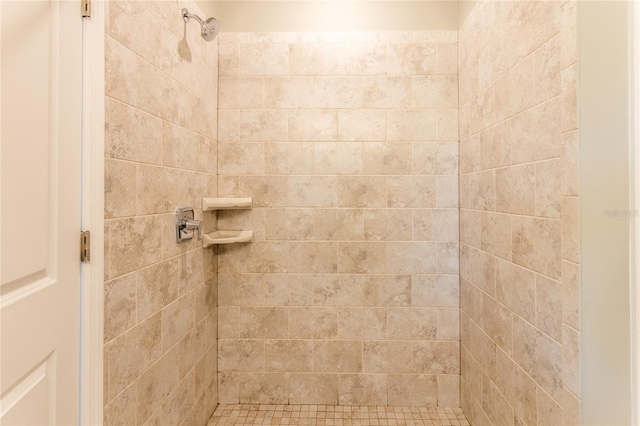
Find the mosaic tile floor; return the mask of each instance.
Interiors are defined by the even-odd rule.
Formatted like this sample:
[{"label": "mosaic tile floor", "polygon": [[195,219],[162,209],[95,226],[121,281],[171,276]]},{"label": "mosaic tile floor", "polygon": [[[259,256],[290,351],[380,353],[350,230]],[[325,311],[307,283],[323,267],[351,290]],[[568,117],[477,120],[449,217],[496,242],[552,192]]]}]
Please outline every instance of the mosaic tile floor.
[{"label": "mosaic tile floor", "polygon": [[351,426],[380,426],[384,425],[403,426],[440,426],[451,425],[470,426],[460,408],[431,407],[344,406],[312,405],[259,405],[237,404],[220,404],[209,421],[208,426],[259,425]]}]

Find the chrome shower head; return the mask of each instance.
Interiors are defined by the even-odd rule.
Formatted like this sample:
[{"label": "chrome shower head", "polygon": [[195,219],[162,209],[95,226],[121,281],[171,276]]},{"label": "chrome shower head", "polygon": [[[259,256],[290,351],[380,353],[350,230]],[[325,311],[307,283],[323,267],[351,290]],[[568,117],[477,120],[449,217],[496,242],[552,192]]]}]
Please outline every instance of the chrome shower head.
[{"label": "chrome shower head", "polygon": [[192,18],[199,22],[201,26],[201,34],[205,41],[210,41],[214,40],[217,35],[219,31],[219,22],[215,18],[211,17],[204,21],[198,16],[194,14],[189,13],[187,9],[183,7],[182,14],[184,22],[189,22],[190,18]]}]

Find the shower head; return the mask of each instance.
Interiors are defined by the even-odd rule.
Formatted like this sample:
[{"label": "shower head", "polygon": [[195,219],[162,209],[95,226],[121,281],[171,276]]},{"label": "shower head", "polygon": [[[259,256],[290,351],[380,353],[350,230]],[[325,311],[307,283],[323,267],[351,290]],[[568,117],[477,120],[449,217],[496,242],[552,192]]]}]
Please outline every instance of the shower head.
[{"label": "shower head", "polygon": [[185,23],[189,22],[190,18],[192,18],[199,22],[201,26],[201,34],[205,41],[210,41],[214,40],[217,35],[219,31],[219,22],[215,18],[211,17],[204,21],[198,16],[194,14],[189,13],[187,9],[183,7],[182,12],[183,19]]}]

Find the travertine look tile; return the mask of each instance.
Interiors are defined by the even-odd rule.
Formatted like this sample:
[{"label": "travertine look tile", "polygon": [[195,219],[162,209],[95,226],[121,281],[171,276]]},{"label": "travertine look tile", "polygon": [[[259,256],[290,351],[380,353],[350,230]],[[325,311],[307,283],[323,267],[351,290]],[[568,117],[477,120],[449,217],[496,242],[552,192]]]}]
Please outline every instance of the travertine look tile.
[{"label": "travertine look tile", "polygon": [[538,389],[537,394],[538,405],[537,409],[538,413],[538,424],[563,424],[564,420],[563,411],[562,407],[545,392],[541,389]]},{"label": "travertine look tile", "polygon": [[[338,372],[342,373],[353,372],[360,372],[362,369],[362,341],[332,340],[319,340],[314,342],[314,367],[315,371],[324,372]],[[344,393],[340,392],[341,396]]]},{"label": "travertine look tile", "polygon": [[436,195],[437,182],[435,178],[431,176],[392,176],[387,179],[387,195],[386,195],[388,207],[401,208],[411,207],[418,208],[423,208],[436,207],[436,203],[437,193]]},{"label": "travertine look tile", "polygon": [[265,173],[270,174],[281,174],[285,175],[310,173],[308,171],[313,170],[314,154],[314,143],[267,143],[265,146]]},{"label": "travertine look tile", "polygon": [[335,110],[315,109],[296,109],[289,112],[289,139],[297,141],[329,141],[337,139],[337,114]]},{"label": "travertine look tile", "polygon": [[272,240],[309,240],[314,238],[314,211],[311,209],[275,209],[271,208],[266,210],[265,215],[265,234],[267,239]]},{"label": "travertine look tile", "polygon": [[365,278],[363,285],[364,304],[367,306],[411,306],[412,300],[412,296],[411,291],[412,287],[411,282],[411,276],[407,275],[372,275]]},{"label": "travertine look tile", "polygon": [[107,362],[108,386],[107,393],[110,401],[129,385],[141,373],[157,360],[161,354],[161,317],[158,313],[111,341],[105,348],[105,357]]},{"label": "travertine look tile", "polygon": [[387,310],[380,308],[340,308],[338,311],[338,338],[343,339],[354,339],[365,340],[384,339],[387,335]]},{"label": "travertine look tile", "polygon": [[563,261],[562,266],[562,305],[563,303],[562,309],[563,321],[567,324],[580,331],[580,272],[579,265],[567,261]]},{"label": "travertine look tile", "polygon": [[412,343],[408,342],[366,341],[363,347],[363,364],[362,371],[365,373],[410,373],[411,363]]},{"label": "travertine look tile", "polygon": [[460,406],[460,376],[456,375],[437,375],[438,399],[438,406]]},{"label": "travertine look tile", "polygon": [[327,242],[291,242],[289,245],[289,260],[290,262],[289,271],[293,273],[333,273],[337,272],[337,243]]},{"label": "travertine look tile", "polygon": [[398,405],[421,406],[425,405],[429,406],[436,405],[437,401],[437,383],[435,375],[394,375],[388,375],[388,404],[393,405]]},{"label": "travertine look tile", "polygon": [[437,316],[437,340],[459,340],[460,333],[459,318],[459,313],[458,309],[438,309]]},{"label": "travertine look tile", "polygon": [[413,275],[411,279],[412,281],[411,287],[412,291],[412,306],[454,307],[458,307],[459,283],[459,279],[457,275]]},{"label": "travertine look tile", "polygon": [[122,392],[108,404],[105,405],[104,410],[104,425],[136,424],[136,389],[134,385],[131,385]]},{"label": "travertine look tile", "polygon": [[514,360],[548,393],[554,398],[559,399],[562,391],[562,346],[537,330],[526,322],[514,317],[514,334],[522,337],[514,341],[513,352]]},{"label": "travertine look tile", "polygon": [[407,241],[412,239],[412,215],[401,209],[366,209],[364,212],[364,239],[374,241]]},{"label": "travertine look tile", "polygon": [[343,110],[338,110],[338,139],[341,141],[383,141],[386,136],[386,112],[382,110],[347,109]]},{"label": "travertine look tile", "polygon": [[313,368],[313,341],[303,340],[267,340],[265,347],[265,371],[295,372],[310,372]]},{"label": "travertine look tile", "polygon": [[264,281],[265,305],[284,306],[301,306],[313,304],[313,276],[309,275],[279,274],[269,274],[263,276]]},{"label": "travertine look tile", "polygon": [[432,308],[389,308],[388,326],[389,334],[388,338],[391,340],[436,340],[437,336],[437,310]]},{"label": "travertine look tile", "polygon": [[413,211],[413,239],[427,241],[458,241],[459,237],[459,218],[457,209],[422,209]]},{"label": "travertine look tile", "polygon": [[560,278],[561,272],[561,237],[562,227],[559,220],[518,217],[514,217],[512,223],[513,262],[517,264],[541,273],[555,279]]},{"label": "travertine look tile", "polygon": [[219,106],[221,109],[228,108],[260,108],[264,106],[264,78],[260,77],[221,76],[219,77]]},{"label": "travertine look tile", "polygon": [[387,376],[383,374],[344,374],[339,376],[339,405],[385,405],[388,403],[387,394]]},{"label": "travertine look tile", "polygon": [[424,108],[458,108],[458,81],[457,76],[421,76],[412,78],[412,83],[413,107]]},{"label": "travertine look tile", "polygon": [[460,370],[460,363],[459,350],[460,346],[459,342],[441,342],[419,341],[414,343],[413,350],[413,371],[423,374],[459,374]]},{"label": "travertine look tile", "polygon": [[289,246],[287,242],[267,241],[255,241],[251,244],[241,244],[219,247],[218,258],[218,266],[220,272],[235,272],[239,273],[250,272],[269,272],[276,273],[287,272],[288,266],[288,258]]},{"label": "travertine look tile", "polygon": [[535,320],[535,274],[530,271],[503,260],[498,259],[496,262],[496,294],[498,300],[523,318],[533,323]]},{"label": "travertine look tile", "polygon": [[164,307],[173,301],[178,297],[180,290],[180,264],[178,260],[174,258],[151,266],[147,268],[139,270],[136,274],[136,293],[137,315],[139,320],[146,318]]},{"label": "travertine look tile", "polygon": [[438,175],[458,175],[458,144],[424,143],[419,144],[413,144],[413,174]]},{"label": "travertine look tile", "polygon": [[161,238],[159,220],[155,215],[145,217],[116,220],[109,222],[110,235],[109,266],[109,277],[115,277],[151,264],[160,260],[161,252]]},{"label": "travertine look tile", "polygon": [[317,209],[313,211],[313,216],[315,231],[315,238],[322,240],[360,240],[364,239],[364,227],[363,210],[357,209]]},{"label": "travertine look tile", "polygon": [[106,157],[156,164],[162,164],[162,121],[158,118],[108,97],[105,97],[105,153]]},{"label": "travertine look tile", "polygon": [[411,77],[407,76],[378,76],[374,77],[364,77],[362,81],[363,83],[363,103],[365,108],[407,108],[411,107],[412,93],[412,86]]},{"label": "travertine look tile", "polygon": [[363,103],[362,80],[358,77],[340,77],[316,76],[314,79],[313,96],[315,108],[363,108]]},{"label": "travertine look tile", "polygon": [[575,64],[562,71],[561,76],[561,127],[562,131],[569,131],[577,128],[578,113],[577,112],[577,85],[576,81],[577,77],[577,67]]},{"label": "travertine look tile", "polygon": [[537,274],[536,279],[536,327],[559,342],[563,342],[562,335],[562,284]]},{"label": "travertine look tile", "polygon": [[[437,405],[439,398],[455,401],[460,398],[451,379],[439,389],[435,374],[458,374],[460,345],[439,345],[416,351],[414,345],[428,339],[458,340],[458,185],[457,34],[446,32],[242,33],[220,35],[220,63],[219,162],[218,196],[253,197],[252,212],[220,212],[219,227],[255,230],[252,244],[218,247],[220,279],[219,336],[225,340],[261,342],[265,345],[265,365],[219,376],[219,401],[225,403],[387,404],[388,373],[406,374],[397,381],[426,392],[419,404]],[[393,322],[389,310],[412,310],[413,332],[397,314]],[[397,388],[395,397],[399,402],[407,391]],[[495,186],[493,174],[482,185]],[[421,328],[427,314],[428,330]],[[247,90],[242,95],[230,90]]]},{"label": "travertine look tile", "polygon": [[289,308],[289,337],[293,339],[331,339],[337,337],[337,308],[313,307],[303,307],[299,308]]},{"label": "travertine look tile", "polygon": [[218,300],[221,306],[259,306],[264,304],[264,285],[261,274],[238,274],[220,273],[218,276]]},{"label": "travertine look tile", "polygon": [[180,298],[163,308],[161,312],[162,322],[162,346],[165,351],[172,347],[176,343],[186,335],[195,324],[195,316],[193,312],[195,301],[195,293],[191,292]]},{"label": "travertine look tile", "polygon": [[336,405],[338,402],[338,374],[296,374],[294,373],[289,375],[290,381],[289,404],[309,404]]},{"label": "travertine look tile", "polygon": [[386,186],[387,178],[383,176],[340,176],[337,181],[338,187],[338,207],[385,207],[387,203],[386,196]]},{"label": "travertine look tile", "polygon": [[429,43],[395,43],[388,46],[388,61],[387,70],[390,75],[418,75],[435,74],[436,68],[436,45]]},{"label": "travertine look tile", "polygon": [[484,407],[488,417],[494,424],[509,425],[513,424],[513,409],[491,380],[487,376],[483,376],[482,385],[482,398]]},{"label": "travertine look tile", "polygon": [[129,274],[105,283],[104,291],[105,305],[105,314],[104,337],[105,341],[107,342],[136,324],[136,283],[135,274]]},{"label": "travertine look tile", "polygon": [[482,317],[481,324],[482,328],[492,341],[510,355],[511,349],[513,339],[512,316],[511,311],[507,309],[499,303],[492,296],[483,295],[482,300]]},{"label": "travertine look tile", "polygon": [[459,177],[454,175],[455,176],[437,176],[436,179],[436,207],[441,208],[458,208],[460,204],[459,201]]},{"label": "travertine look tile", "polygon": [[277,44],[257,43],[245,44],[239,44],[239,75],[285,75],[288,73],[289,61],[289,50],[287,45],[283,44]]},{"label": "travertine look tile", "polygon": [[135,215],[136,205],[136,185],[131,183],[136,181],[136,165],[130,162],[111,160],[105,160],[105,218],[115,218]]},{"label": "travertine look tile", "polygon": [[286,308],[276,307],[241,307],[239,319],[240,337],[254,339],[274,339],[287,337],[288,317],[288,313]]},{"label": "travertine look tile", "polygon": [[527,165],[515,166],[496,170],[496,209],[501,212],[531,215],[535,215],[535,192],[536,184],[535,167],[532,163]]},{"label": "travertine look tile", "polygon": [[314,275],[313,280],[314,305],[321,306],[363,306],[363,282],[365,277],[358,275],[342,275]]},{"label": "travertine look tile", "polygon": [[263,369],[265,361],[264,356],[265,346],[264,341],[256,340],[224,340],[222,339],[218,341],[218,367],[220,371],[228,372],[229,371],[259,371]]},{"label": "travertine look tile", "polygon": [[313,77],[280,76],[278,77],[269,77],[265,78],[265,107],[270,108],[309,108],[313,107]]},{"label": "travertine look tile", "polygon": [[412,148],[411,144],[390,143],[367,143],[363,145],[362,152],[363,173],[370,175],[399,175],[411,173],[412,155]]},{"label": "travertine look tile", "polygon": [[337,205],[338,190],[337,186],[338,180],[336,176],[290,176],[288,179],[288,202],[290,207],[328,207]]},{"label": "travertine look tile", "polygon": [[388,245],[388,269],[390,273],[406,273],[413,274],[436,273],[436,268],[437,246],[432,242],[390,242]]},{"label": "travertine look tile", "polygon": [[[338,244],[338,273],[387,273],[387,248],[386,243],[378,242],[354,243],[342,242]],[[402,273],[404,271],[397,271]]]},{"label": "travertine look tile", "polygon": [[396,109],[387,111],[387,141],[408,141],[425,142],[435,140],[436,130],[436,115],[435,111],[429,110],[405,110]]},{"label": "travertine look tile", "polygon": [[241,175],[264,174],[265,162],[264,144],[254,143],[245,143],[241,144],[235,143],[220,143],[218,146],[218,161],[220,174],[235,175]]},{"label": "travertine look tile", "polygon": [[580,356],[580,333],[571,327],[566,325],[565,324],[562,328],[563,356],[562,361],[563,383],[565,387],[575,394],[580,394],[582,381],[581,379]]},{"label": "travertine look tile", "polygon": [[287,178],[284,176],[241,176],[239,179],[239,187],[238,191],[240,195],[244,197],[249,196],[253,198],[253,207],[279,207],[287,205],[288,196],[287,183]]},{"label": "travertine look tile", "polygon": [[579,207],[579,199],[576,197],[562,197],[561,203],[562,215],[562,222],[561,226],[562,230],[562,258],[575,262],[579,261],[580,252],[579,229],[580,225],[579,220],[580,216]]},{"label": "travertine look tile", "polygon": [[314,164],[313,169],[315,174],[329,174],[333,175],[340,174],[360,174],[362,171],[362,145],[358,143],[348,143],[322,142],[320,143],[314,143]]},{"label": "travertine look tile", "polygon": [[511,243],[511,219],[509,215],[494,213],[482,212],[481,217],[481,249],[487,252],[507,260],[511,259],[512,250]]},{"label": "travertine look tile", "polygon": [[557,97],[551,100],[528,110],[516,116],[511,119],[511,133],[519,137],[512,139],[512,148],[511,153],[512,163],[521,163],[531,161],[547,159],[559,156],[561,145],[561,124],[559,118],[560,107]]}]

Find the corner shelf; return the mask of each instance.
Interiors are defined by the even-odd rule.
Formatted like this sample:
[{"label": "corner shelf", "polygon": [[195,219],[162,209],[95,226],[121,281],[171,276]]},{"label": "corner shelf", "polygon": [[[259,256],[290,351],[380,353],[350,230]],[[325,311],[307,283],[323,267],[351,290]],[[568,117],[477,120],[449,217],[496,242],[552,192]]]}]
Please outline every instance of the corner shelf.
[{"label": "corner shelf", "polygon": [[[202,240],[203,248],[214,245],[240,243],[245,243],[253,241],[254,235],[252,230],[217,230],[203,235]],[[202,198],[202,210],[205,211],[252,209],[252,198]]]},{"label": "corner shelf", "polygon": [[253,241],[253,231],[238,231],[218,230],[213,232],[209,233],[203,235],[203,248],[213,245],[227,244],[240,243],[244,243]]},{"label": "corner shelf", "polygon": [[221,210],[252,209],[252,198],[202,198],[202,211]]}]

